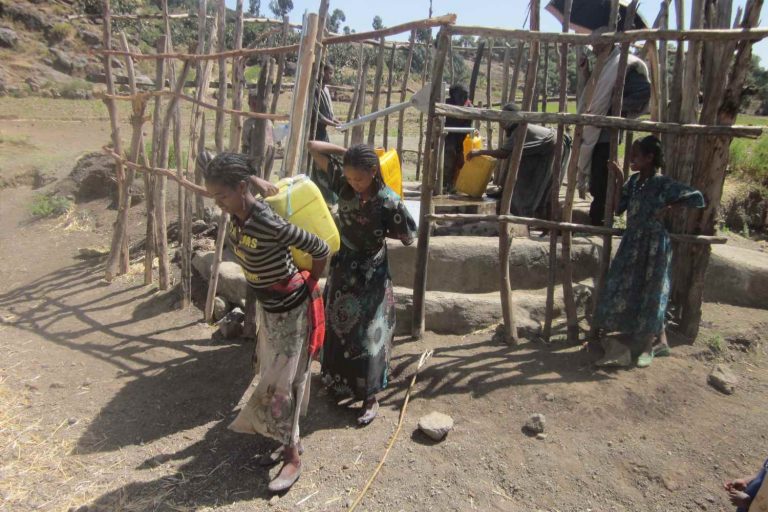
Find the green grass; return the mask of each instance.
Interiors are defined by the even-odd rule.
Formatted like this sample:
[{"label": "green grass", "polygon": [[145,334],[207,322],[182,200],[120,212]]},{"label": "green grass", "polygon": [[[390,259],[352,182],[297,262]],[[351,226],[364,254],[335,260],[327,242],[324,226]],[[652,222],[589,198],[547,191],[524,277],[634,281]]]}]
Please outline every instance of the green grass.
[{"label": "green grass", "polygon": [[746,139],[736,139],[732,142],[730,150],[730,165],[733,170],[749,178],[764,182],[768,179],[768,135],[764,135],[756,140]]},{"label": "green grass", "polygon": [[251,66],[245,68],[244,75],[246,83],[255,83],[258,79],[261,70],[261,66]]},{"label": "green grass", "polygon": [[35,218],[42,218],[57,217],[65,214],[72,206],[72,202],[67,198],[55,195],[37,195],[34,199],[30,207],[30,213]]},{"label": "green grass", "polygon": [[719,354],[723,352],[725,348],[725,341],[722,335],[718,334],[715,334],[706,339],[705,342],[706,346],[715,354]]}]

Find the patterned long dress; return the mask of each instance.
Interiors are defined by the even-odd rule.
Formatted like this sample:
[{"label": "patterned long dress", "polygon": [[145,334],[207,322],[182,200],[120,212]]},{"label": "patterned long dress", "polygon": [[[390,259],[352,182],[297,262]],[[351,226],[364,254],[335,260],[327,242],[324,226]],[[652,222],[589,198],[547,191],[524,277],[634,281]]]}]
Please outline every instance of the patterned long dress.
[{"label": "patterned long dress", "polygon": [[406,245],[413,243],[416,226],[400,197],[377,178],[373,184],[378,190],[366,203],[362,202],[343,176],[341,160],[331,156],[328,170],[332,191],[338,195],[338,215],[342,242],[340,252],[333,257],[325,291],[326,317],[326,337],[323,349],[322,370],[324,383],[336,391],[363,399],[385,388],[387,384],[391,346],[394,335],[395,319],[395,303],[387,256],[386,238],[396,238]]},{"label": "patterned long dress", "polygon": [[664,176],[656,175],[639,184],[639,174],[634,174],[624,185],[619,205],[619,213],[627,212],[627,226],[616,255],[611,264],[594,320],[596,326],[608,333],[619,333],[630,334],[637,337],[660,334],[663,328],[670,293],[672,248],[669,235],[662,222],[654,216],[662,208],[673,203],[701,209],[706,205],[701,192]]}]

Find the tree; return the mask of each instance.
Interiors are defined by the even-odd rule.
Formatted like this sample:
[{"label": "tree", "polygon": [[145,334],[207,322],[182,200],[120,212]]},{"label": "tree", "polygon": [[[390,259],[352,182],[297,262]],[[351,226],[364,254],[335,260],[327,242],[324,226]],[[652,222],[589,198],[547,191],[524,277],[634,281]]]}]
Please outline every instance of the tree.
[{"label": "tree", "polygon": [[326,26],[329,32],[334,33],[339,33],[341,29],[341,23],[347,20],[344,12],[340,9],[335,9],[327,19]]},{"label": "tree", "polygon": [[348,35],[354,32],[355,31],[351,30],[349,26],[344,26],[343,29],[343,33],[344,35]]},{"label": "tree", "polygon": [[261,1],[259,0],[249,0],[249,7],[248,12],[251,16],[258,17],[260,16],[260,7]]},{"label": "tree", "polygon": [[384,28],[383,22],[381,17],[377,15],[373,18],[372,26],[374,30],[380,30]]},{"label": "tree", "polygon": [[281,19],[286,15],[293,9],[294,5],[292,0],[270,0],[269,8],[272,12],[276,18]]}]

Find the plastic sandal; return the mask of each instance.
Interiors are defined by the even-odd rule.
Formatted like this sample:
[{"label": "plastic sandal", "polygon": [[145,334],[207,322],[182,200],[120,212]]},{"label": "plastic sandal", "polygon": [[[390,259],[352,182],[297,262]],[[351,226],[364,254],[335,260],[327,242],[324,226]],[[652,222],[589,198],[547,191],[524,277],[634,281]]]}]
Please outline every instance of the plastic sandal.
[{"label": "plastic sandal", "polygon": [[638,357],[637,364],[637,368],[645,368],[650,366],[654,358],[654,354],[653,350],[649,352],[645,352]]}]

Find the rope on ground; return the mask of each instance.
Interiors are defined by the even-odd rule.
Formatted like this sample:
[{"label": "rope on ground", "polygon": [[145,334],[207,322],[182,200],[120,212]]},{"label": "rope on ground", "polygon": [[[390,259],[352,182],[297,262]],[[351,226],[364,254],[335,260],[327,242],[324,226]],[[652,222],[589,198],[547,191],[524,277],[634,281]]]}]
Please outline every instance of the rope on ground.
[{"label": "rope on ground", "polygon": [[402,428],[410,398],[410,395],[420,371],[427,361],[434,353],[431,349],[424,352],[420,358],[418,364],[407,391],[401,411],[396,429],[391,437],[388,445],[378,465],[362,490],[359,494],[357,498],[349,508],[347,512],[353,512],[363,499],[379,473],[383,466]]}]

